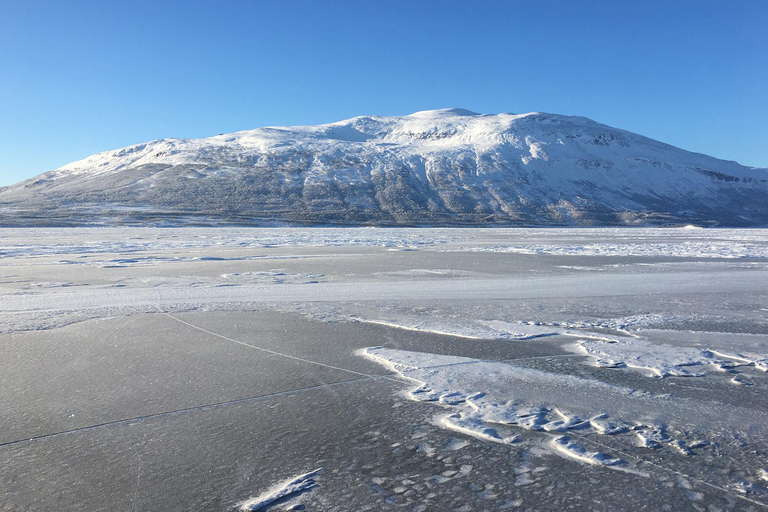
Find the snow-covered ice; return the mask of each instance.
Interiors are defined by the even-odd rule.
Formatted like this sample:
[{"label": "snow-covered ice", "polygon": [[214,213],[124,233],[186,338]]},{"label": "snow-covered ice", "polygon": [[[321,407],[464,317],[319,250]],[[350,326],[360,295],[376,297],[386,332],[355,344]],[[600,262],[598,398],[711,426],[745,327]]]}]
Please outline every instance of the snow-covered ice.
[{"label": "snow-covered ice", "polygon": [[601,452],[588,452],[584,447],[573,441],[567,436],[558,436],[552,440],[551,444],[558,452],[562,453],[566,456],[586,463],[598,465],[611,466],[622,464],[623,461],[611,457]]},{"label": "snow-covered ice", "polygon": [[[738,339],[737,343],[729,342],[727,348],[719,348],[720,336],[714,333],[697,333],[697,346],[681,346],[668,344],[654,343],[640,337],[604,339],[580,339],[574,347],[595,359],[595,365],[608,368],[620,368],[625,367],[648,371],[650,375],[660,377],[676,376],[680,377],[701,376],[711,370],[734,372],[740,368],[752,368],[768,373],[768,354],[765,335],[756,335],[730,334],[731,341]],[[749,353],[750,348],[763,353]],[[690,337],[682,334],[674,337]],[[706,344],[710,338],[712,344]]]},{"label": "snow-covered ice", "polygon": [[263,510],[267,507],[279,501],[304,492],[310,490],[316,486],[316,478],[323,469],[316,469],[316,470],[296,476],[277,484],[272,488],[256,497],[248,499],[238,504],[239,511],[250,511],[254,512]]},{"label": "snow-covered ice", "polygon": [[[586,432],[610,436],[637,436],[645,447],[667,446],[682,451],[689,450],[684,441],[674,438],[667,430],[704,433],[710,430],[728,428],[762,429],[768,425],[768,415],[736,407],[711,406],[704,410],[698,403],[668,396],[660,396],[595,380],[525,368],[511,363],[405,351],[377,347],[363,350],[360,354],[389,368],[416,384],[407,394],[412,400],[432,402],[451,411],[439,419],[438,423],[446,428],[488,441],[509,444],[519,440],[512,427],[545,432]],[[561,440],[554,444],[562,452],[573,452],[569,443],[562,444]],[[584,456],[584,460],[599,460]]]},{"label": "snow-covered ice", "polygon": [[[584,510],[598,495],[608,510],[620,510],[626,495],[651,510],[665,503],[708,504],[720,509],[768,508],[766,489],[768,411],[768,231],[709,229],[229,229],[85,229],[0,229],[0,386],[9,392],[0,394],[0,481],[12,483],[0,507],[88,509],[125,502],[125,488],[132,489],[137,508],[224,508],[251,496],[248,507],[305,506],[307,510],[382,509],[397,506],[446,510],[518,507],[542,510],[557,500]],[[287,494],[318,481],[314,473],[286,479],[280,468],[324,468],[321,485],[295,502]],[[166,479],[181,490],[171,504]]]},{"label": "snow-covered ice", "polygon": [[582,245],[541,245],[519,246],[493,246],[463,247],[461,251],[478,252],[505,252],[527,254],[537,254],[579,256],[645,257],[652,256],[687,258],[764,258],[768,257],[768,246],[763,244],[726,242],[712,241],[714,242],[651,243],[629,244],[605,243],[598,243]]}]

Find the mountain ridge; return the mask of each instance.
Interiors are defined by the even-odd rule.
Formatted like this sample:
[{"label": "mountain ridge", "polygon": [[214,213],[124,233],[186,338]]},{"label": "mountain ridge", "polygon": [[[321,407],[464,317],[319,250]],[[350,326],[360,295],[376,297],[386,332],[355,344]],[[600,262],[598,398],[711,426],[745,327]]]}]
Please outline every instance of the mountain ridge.
[{"label": "mountain ridge", "polygon": [[93,155],[0,190],[0,225],[45,225],[150,223],[268,223],[392,225],[633,225],[686,224],[737,226],[768,225],[768,170],[691,152],[583,117],[534,112],[523,114],[480,114],[463,109],[443,109],[416,112],[407,116],[360,116],[332,123],[293,127],[271,126],[199,139],[160,139]]}]

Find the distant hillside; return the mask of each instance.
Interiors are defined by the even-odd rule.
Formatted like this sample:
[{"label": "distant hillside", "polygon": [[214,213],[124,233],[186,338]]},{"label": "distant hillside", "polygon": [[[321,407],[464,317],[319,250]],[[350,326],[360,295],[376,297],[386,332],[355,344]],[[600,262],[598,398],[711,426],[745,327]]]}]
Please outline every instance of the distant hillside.
[{"label": "distant hillside", "polygon": [[0,225],[151,224],[169,225],[236,223],[259,225],[278,223],[372,225],[590,225],[689,224],[735,226],[768,226],[768,169],[751,168],[688,151],[584,118],[540,113],[484,115],[458,109],[424,111],[401,117],[365,116],[319,126],[269,127],[202,139],[164,139],[101,153],[0,190]]}]

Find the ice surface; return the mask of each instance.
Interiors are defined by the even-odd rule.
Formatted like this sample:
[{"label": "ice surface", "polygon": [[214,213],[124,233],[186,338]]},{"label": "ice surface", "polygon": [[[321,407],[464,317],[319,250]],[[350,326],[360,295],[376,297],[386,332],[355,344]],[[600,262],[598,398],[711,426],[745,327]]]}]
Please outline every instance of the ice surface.
[{"label": "ice surface", "polygon": [[[136,488],[136,510],[162,501],[165,470],[187,486],[178,508],[191,509],[236,502],[263,489],[248,484],[274,468],[325,468],[322,493],[305,494],[307,502],[329,511],[397,506],[443,510],[521,507],[544,511],[551,503],[588,509],[598,495],[608,510],[621,510],[628,496],[649,510],[707,503],[723,510],[765,506],[768,355],[768,259],[701,257],[712,245],[755,257],[768,239],[766,230],[596,229],[318,229],[106,229],[0,230],[0,332],[4,345],[0,386],[11,391],[2,395],[6,438],[2,478],[25,483],[0,496],[0,509],[62,508],[81,502],[124,504],[126,488]],[[538,254],[470,248],[589,247],[628,246],[626,254]],[[28,438],[115,420],[122,426],[53,436],[46,443]],[[147,421],[122,420],[150,413],[183,429],[160,427],[146,435]],[[57,480],[42,458],[70,463],[71,479]],[[121,451],[102,444],[108,432],[134,432]],[[320,402],[309,398],[293,409],[287,397],[308,395],[308,389],[327,390]],[[200,432],[199,418],[215,409],[227,418]],[[117,473],[121,488],[113,491],[94,481]],[[249,414],[246,422],[227,416],[232,403]],[[354,350],[379,345],[361,359]],[[383,370],[382,364],[402,375],[411,385]],[[336,454],[345,450],[355,454],[340,462]],[[270,393],[269,403],[249,397]],[[293,450],[275,449],[299,439]],[[88,469],[76,469],[88,453]],[[392,393],[406,388],[408,400]],[[667,247],[651,254],[645,246]]]},{"label": "ice surface", "polygon": [[541,325],[534,322],[507,322],[496,320],[487,321],[481,320],[467,320],[463,322],[438,321],[415,317],[400,317],[396,319],[383,319],[367,318],[356,315],[351,315],[347,318],[352,321],[388,326],[402,329],[476,339],[496,339],[523,340],[554,335],[563,334],[564,330]]},{"label": "ice surface", "polygon": [[[744,352],[731,352],[727,349],[716,349],[706,345],[702,347],[678,346],[667,344],[655,344],[643,338],[591,339],[580,339],[576,345],[577,349],[594,358],[596,366],[608,368],[620,368],[625,367],[649,371],[652,376],[663,377],[675,376],[679,377],[700,376],[711,370],[730,371],[742,367],[749,367],[768,372],[768,353],[759,354]],[[751,336],[760,346],[758,350],[768,350],[768,336]]]},{"label": "ice surface", "polygon": [[[210,255],[196,256],[194,252],[202,250],[210,253],[218,249],[272,249],[282,247],[340,247],[377,246],[391,248],[418,247],[446,243],[452,239],[451,235],[433,237],[423,230],[407,229],[339,228],[314,228],[310,230],[298,228],[221,228],[158,230],[135,228],[124,228],[118,232],[101,228],[55,229],[40,228],[25,230],[23,237],[17,230],[0,229],[0,258],[21,257],[36,257],[71,254],[78,255],[77,259],[65,261],[69,264],[91,264],[84,256],[115,253],[124,254],[135,254],[144,252],[185,251],[177,256],[189,262],[222,257]],[[139,254],[135,257],[123,257],[112,261],[116,263],[161,263],[165,261],[179,261],[174,258],[161,257],[157,261],[147,260],[153,256]]]},{"label": "ice surface", "polygon": [[768,246],[764,244],[724,242],[705,242],[659,243],[653,244],[649,243],[629,244],[601,243],[581,245],[541,245],[519,246],[497,246],[463,247],[461,251],[474,252],[506,252],[510,253],[579,256],[643,257],[653,256],[687,258],[768,258]]},{"label": "ice surface", "polygon": [[[542,337],[561,336],[577,338],[576,342],[563,347],[593,358],[595,366],[606,368],[628,368],[645,371],[648,375],[656,377],[684,377],[701,376],[712,371],[727,371],[734,372],[739,368],[751,368],[768,372],[768,336],[758,335],[733,335],[739,342],[724,343],[713,333],[698,333],[695,337],[695,346],[670,344],[680,339],[692,337],[678,332],[655,330],[656,338],[666,339],[668,343],[652,342],[642,336],[644,326],[664,324],[676,319],[672,316],[656,315],[610,319],[593,322],[572,320],[559,322],[481,320],[466,318],[458,323],[456,317],[441,321],[400,315],[386,320],[365,318],[356,313],[348,318],[353,321],[370,323],[411,330],[477,339],[526,340]],[[615,331],[613,335],[598,332],[607,329]],[[740,379],[735,379],[734,384],[744,384]]]},{"label": "ice surface", "polygon": [[609,436],[624,435],[637,436],[644,447],[668,446],[678,451],[689,451],[684,441],[674,438],[669,432],[670,427],[701,432],[737,426],[741,428],[764,428],[768,416],[750,411],[710,404],[706,407],[683,399],[654,395],[629,388],[607,384],[600,381],[524,368],[510,363],[405,351],[378,347],[364,350],[359,353],[389,368],[417,385],[408,392],[410,399],[437,403],[453,411],[439,419],[438,425],[488,441],[509,445],[518,440],[513,427],[545,432],[588,432]]}]

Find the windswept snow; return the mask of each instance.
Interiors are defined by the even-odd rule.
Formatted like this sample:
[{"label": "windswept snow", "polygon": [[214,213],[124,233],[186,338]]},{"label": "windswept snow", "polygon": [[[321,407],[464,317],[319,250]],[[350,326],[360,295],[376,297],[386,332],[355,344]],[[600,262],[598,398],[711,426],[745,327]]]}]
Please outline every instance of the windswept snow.
[{"label": "windswept snow", "polygon": [[729,242],[683,242],[681,243],[651,244],[644,243],[636,244],[620,244],[602,243],[582,245],[539,245],[510,247],[506,246],[496,247],[465,247],[460,251],[477,252],[506,252],[526,254],[538,254],[576,256],[646,257],[651,256],[687,258],[768,258],[768,245],[762,244],[737,243]]},{"label": "windswept snow", "polygon": [[[564,348],[591,357],[595,366],[602,368],[627,368],[644,371],[652,377],[689,377],[702,376],[711,371],[735,373],[733,384],[748,384],[736,373],[740,369],[755,369],[768,373],[768,335],[752,335],[705,333],[690,334],[658,330],[638,331],[636,326],[649,322],[664,325],[664,317],[613,319],[596,322],[559,322],[480,320],[468,319],[458,323],[455,318],[440,321],[398,316],[398,320],[381,320],[362,317],[358,314],[351,314],[349,321],[383,325],[402,329],[476,339],[515,340],[522,341],[545,337],[561,337],[576,338],[574,342],[563,344]],[[682,338],[698,346],[671,344]],[[643,337],[645,332],[654,336],[654,343]],[[609,334],[604,333],[606,328],[616,332]]]},{"label": "windswept snow", "polygon": [[614,466],[624,463],[619,459],[612,458],[601,452],[589,452],[584,447],[573,441],[567,436],[558,436],[552,440],[551,445],[559,452],[566,456],[585,463],[608,466]]},{"label": "windswept snow", "polygon": [[[696,404],[685,400],[659,396],[594,380],[530,369],[504,362],[404,351],[378,347],[364,350],[359,353],[389,368],[416,384],[407,394],[412,400],[432,402],[448,409],[450,413],[439,418],[437,423],[445,428],[487,441],[509,445],[519,440],[516,428],[544,432],[573,432],[615,436],[636,436],[644,447],[667,446],[678,451],[690,452],[693,446],[669,433],[674,429],[682,436],[686,432],[700,432],[727,427],[763,428],[768,417],[744,410],[714,406],[704,411]],[[554,445],[561,451],[580,453],[576,447],[560,438]],[[583,458],[609,465],[617,463],[613,458],[583,454]]]},{"label": "windswept snow", "polygon": [[[763,443],[768,417],[763,411],[722,404],[715,401],[696,401],[668,395],[659,395],[589,379],[525,368],[508,362],[476,359],[375,347],[362,350],[358,354],[385,366],[413,384],[407,395],[412,400],[432,403],[446,412],[436,414],[435,425],[483,442],[509,446],[530,445],[539,436],[539,445],[562,457],[579,463],[602,467],[650,479],[650,470],[666,469],[657,463],[646,461],[656,457],[653,452],[666,453],[661,460],[674,455],[691,458],[712,449],[708,436],[721,440],[724,432],[751,432],[751,443]],[[747,481],[737,478],[724,485],[746,496],[763,497],[762,488],[753,480],[766,479],[765,469],[757,469],[757,475]],[[727,488],[702,480],[699,484],[725,492]],[[751,445],[740,439],[741,448],[753,454]],[[765,506],[762,502],[749,499],[754,504]],[[527,485],[531,480],[522,480],[521,485]],[[669,472],[683,477],[677,470]],[[694,493],[700,500],[704,494]],[[758,455],[755,463],[764,459]]]},{"label": "windswept snow", "polygon": [[[768,336],[731,334],[724,336],[713,333],[698,333],[693,336],[689,334],[673,334],[671,338],[694,338],[699,346],[676,345],[657,343],[638,337],[631,338],[597,339],[580,339],[575,346],[575,350],[579,350],[593,358],[596,366],[607,368],[620,368],[625,367],[647,371],[651,376],[662,377],[674,376],[681,377],[701,376],[712,370],[735,373],[739,368],[752,368],[768,373]],[[751,347],[764,353],[753,353],[745,351]],[[655,331],[657,339],[663,333]]]},{"label": "windswept snow", "polygon": [[[128,254],[176,251],[184,254],[176,258],[160,257],[157,262],[170,261],[191,261],[214,257],[207,254],[220,249],[268,250],[277,248],[320,247],[382,247],[398,249],[413,248],[444,244],[452,240],[451,236],[432,236],[421,230],[356,228],[342,229],[314,228],[310,230],[290,227],[254,229],[221,227],[174,230],[152,230],[129,228],[116,232],[101,228],[86,228],[74,230],[66,230],[41,228],[26,230],[20,239],[16,230],[0,230],[0,258],[53,256],[58,255],[77,255],[79,259],[72,259],[61,262],[71,264],[82,264],[93,263],[87,257],[113,253]],[[115,261],[155,263],[146,254],[133,258],[123,258]],[[255,254],[253,258],[264,257]]]},{"label": "windswept snow", "polygon": [[315,478],[322,470],[322,468],[300,475],[299,475],[278,484],[257,497],[246,500],[237,505],[240,511],[260,511],[273,504],[281,500],[301,493],[310,490],[316,486]]}]

